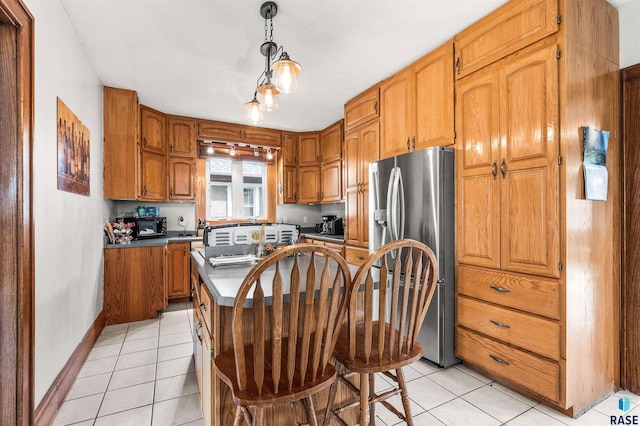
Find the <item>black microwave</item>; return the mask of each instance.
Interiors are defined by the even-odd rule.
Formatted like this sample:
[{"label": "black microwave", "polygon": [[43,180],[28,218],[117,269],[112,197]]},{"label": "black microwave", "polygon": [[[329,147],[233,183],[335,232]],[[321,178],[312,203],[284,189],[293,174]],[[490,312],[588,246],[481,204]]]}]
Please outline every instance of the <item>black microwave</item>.
[{"label": "black microwave", "polygon": [[143,216],[141,217],[126,217],[122,218],[123,222],[128,223],[134,223],[132,230],[132,237],[136,240],[151,238],[167,237],[167,224],[166,217],[159,217]]}]

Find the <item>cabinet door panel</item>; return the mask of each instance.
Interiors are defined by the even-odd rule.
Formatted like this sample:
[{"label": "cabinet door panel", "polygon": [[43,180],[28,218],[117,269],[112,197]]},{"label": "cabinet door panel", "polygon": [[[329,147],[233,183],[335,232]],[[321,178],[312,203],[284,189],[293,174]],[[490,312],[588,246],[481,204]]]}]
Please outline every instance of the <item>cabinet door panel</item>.
[{"label": "cabinet door panel", "polygon": [[342,198],[342,181],[341,176],[342,168],[342,164],[341,160],[337,160],[322,166],[321,186],[322,202],[340,201]]},{"label": "cabinet door panel", "polygon": [[288,166],[284,166],[284,175],[283,202],[286,203],[297,203],[297,194],[298,188],[297,179],[298,171],[296,167]]},{"label": "cabinet door panel", "polygon": [[320,151],[319,150],[319,133],[314,133],[312,134],[303,134],[299,135],[299,158],[298,165],[317,165],[319,162]]},{"label": "cabinet door panel", "polygon": [[166,118],[164,114],[152,109],[141,105],[140,108],[141,118],[141,125],[140,129],[141,133],[141,148],[144,150],[160,154],[166,154]]},{"label": "cabinet door panel", "polygon": [[499,76],[497,72],[489,72],[470,77],[460,81],[457,93],[456,112],[457,116],[458,150],[457,160],[458,164],[457,213],[457,257],[460,262],[499,268],[500,264],[500,183],[498,179],[499,139],[499,98],[498,94]]},{"label": "cabinet door panel", "polygon": [[169,174],[170,178],[169,189],[169,200],[195,200],[195,160],[178,157],[171,157],[169,160]]},{"label": "cabinet door panel", "polygon": [[360,195],[359,191],[355,188],[346,190],[345,199],[346,199],[345,208],[345,240],[346,244],[358,246],[361,244],[359,218],[358,203]]},{"label": "cabinet door panel", "polygon": [[190,292],[190,278],[189,263],[190,242],[183,242],[179,243],[168,243],[168,265],[167,294],[169,299],[189,296]]},{"label": "cabinet door panel", "polygon": [[412,116],[412,98],[413,100],[411,69],[406,69],[395,75],[381,84],[380,89],[381,106],[380,137],[380,156],[382,159],[408,152],[412,131],[411,114]]},{"label": "cabinet door panel", "polygon": [[315,203],[319,202],[320,194],[320,166],[307,166],[299,168],[299,192],[298,203]]},{"label": "cabinet door panel", "polygon": [[283,162],[285,166],[294,166],[298,164],[298,138],[297,134],[291,133],[283,133],[282,142],[282,152]]},{"label": "cabinet door panel", "polygon": [[204,120],[198,121],[198,137],[209,140],[224,142],[242,142],[243,140],[242,126],[236,124],[230,123],[212,121]]},{"label": "cabinet door panel", "polygon": [[264,146],[281,147],[282,132],[278,130],[255,127],[249,126],[245,126],[243,130],[243,138],[245,143],[250,144],[254,144]]},{"label": "cabinet door panel", "polygon": [[342,120],[341,120],[321,132],[320,137],[320,141],[321,161],[323,164],[342,159],[342,141],[343,137],[342,124]]},{"label": "cabinet door panel", "polygon": [[182,156],[192,158],[196,158],[196,150],[195,121],[193,120],[179,117],[168,117],[168,131],[169,155]]},{"label": "cabinet door panel", "polygon": [[502,214],[502,269],[558,277],[559,247],[559,192],[557,131],[558,125],[558,72],[555,46],[550,46],[506,64],[501,72],[501,111],[505,111],[501,124],[501,132],[504,145],[502,150],[503,178],[501,210]]},{"label": "cabinet door panel", "polygon": [[369,198],[368,185],[363,185],[360,194],[359,202],[360,206],[359,210],[360,222],[360,238],[362,247],[368,247],[369,243]]},{"label": "cabinet door panel", "polygon": [[344,171],[345,179],[345,188],[355,188],[359,183],[359,169],[361,168],[359,156],[360,144],[360,130],[346,131],[345,138],[345,150],[344,148],[345,156]]},{"label": "cabinet door panel", "polygon": [[417,62],[412,66],[413,72],[415,100],[414,114],[415,132],[415,145],[411,148],[417,150],[429,147],[450,145],[454,143],[454,80],[453,57],[453,43],[449,42],[434,51]]},{"label": "cabinet door panel", "polygon": [[380,139],[379,122],[375,121],[362,128],[360,138],[360,171],[359,180],[362,185],[367,185],[369,181],[369,163],[380,160]]},{"label": "cabinet door panel", "polygon": [[379,89],[377,86],[359,95],[345,104],[344,112],[345,122],[345,129],[350,129],[358,125],[378,117],[379,115]]},{"label": "cabinet door panel", "polygon": [[141,150],[141,192],[140,196],[141,200],[158,201],[165,201],[167,197],[166,159],[165,155],[161,155]]}]

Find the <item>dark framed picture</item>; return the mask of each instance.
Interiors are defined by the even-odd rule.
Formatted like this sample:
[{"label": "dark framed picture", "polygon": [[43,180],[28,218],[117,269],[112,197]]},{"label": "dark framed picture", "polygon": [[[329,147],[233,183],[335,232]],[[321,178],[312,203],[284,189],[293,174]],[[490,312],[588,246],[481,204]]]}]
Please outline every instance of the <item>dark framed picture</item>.
[{"label": "dark framed picture", "polygon": [[57,172],[57,189],[86,196],[90,195],[90,134],[88,129],[64,103],[61,99],[57,97],[57,157],[58,161]]}]

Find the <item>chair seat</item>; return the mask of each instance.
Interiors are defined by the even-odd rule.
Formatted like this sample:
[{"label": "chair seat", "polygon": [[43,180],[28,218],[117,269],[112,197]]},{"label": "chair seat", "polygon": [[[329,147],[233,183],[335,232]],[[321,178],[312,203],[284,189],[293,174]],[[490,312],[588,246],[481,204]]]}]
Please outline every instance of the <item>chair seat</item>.
[{"label": "chair seat", "polygon": [[[346,323],[341,327],[340,332],[334,352],[334,357],[349,370],[358,373],[374,373],[387,371],[401,368],[412,363],[422,357],[423,347],[417,342],[409,353],[399,355],[395,352],[391,358],[388,350],[390,329],[387,323],[385,327],[384,348],[381,361],[377,347],[372,347],[368,363],[364,352],[364,344],[365,328],[363,322],[356,325],[356,352],[353,360],[349,360],[349,349],[348,326]],[[372,325],[372,338],[374,342],[378,339],[378,321],[374,321]],[[395,335],[397,340],[399,334],[397,329]]]},{"label": "chair seat", "polygon": [[[281,360],[279,387],[277,394],[273,393],[272,365],[268,362],[269,357],[265,357],[264,381],[261,394],[258,393],[257,385],[251,373],[254,369],[253,345],[245,345],[245,351],[247,362],[247,388],[244,392],[239,389],[235,364],[234,350],[229,350],[221,353],[214,359],[214,368],[219,376],[232,390],[234,402],[241,406],[270,406],[299,400],[329,388],[336,378],[336,370],[333,365],[328,364],[323,375],[319,370],[314,381],[309,380],[312,373],[310,364],[307,369],[307,378],[304,385],[300,386],[300,370],[296,363],[292,388],[288,390],[287,367],[287,360],[284,350]],[[271,354],[271,344],[267,342],[265,346],[265,354]],[[284,338],[281,345],[286,348],[288,339]]]}]

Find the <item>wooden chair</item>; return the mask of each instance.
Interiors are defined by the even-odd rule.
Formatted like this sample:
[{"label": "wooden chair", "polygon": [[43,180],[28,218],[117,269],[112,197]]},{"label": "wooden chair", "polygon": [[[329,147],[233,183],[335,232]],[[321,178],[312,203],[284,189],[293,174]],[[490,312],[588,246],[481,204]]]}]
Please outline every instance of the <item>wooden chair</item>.
[{"label": "wooden chair", "polygon": [[[331,386],[324,424],[328,425],[333,417],[341,424],[348,424],[338,416],[345,410],[360,406],[360,425],[375,425],[375,403],[380,402],[409,425],[413,425],[407,391],[402,369],[422,356],[422,347],[416,340],[435,290],[437,278],[437,262],[433,251],[425,245],[413,240],[405,239],[391,242],[381,247],[366,258],[354,276],[348,311],[348,321],[342,326],[333,356],[343,365],[338,380]],[[342,382],[359,396],[359,401],[334,409],[333,404],[338,382]],[[375,373],[382,373],[394,380],[398,386],[380,395],[375,394],[374,381]],[[387,399],[400,393],[404,414],[391,405]],[[359,374],[359,388],[348,379]],[[410,276],[412,285],[403,285]],[[381,266],[379,271],[373,264]],[[395,375],[390,372],[395,369]]]},{"label": "wooden chair", "polygon": [[[233,350],[221,353],[215,358],[214,367],[218,375],[231,389],[237,409],[234,424],[241,425],[243,418],[250,424],[262,424],[264,420],[264,407],[301,401],[309,424],[318,425],[311,395],[329,388],[336,378],[336,369],[329,363],[337,338],[337,331],[344,320],[351,281],[350,271],[344,259],[337,253],[325,247],[312,244],[298,244],[272,254],[253,267],[242,283],[233,307]],[[252,300],[247,299],[250,292]]]}]

